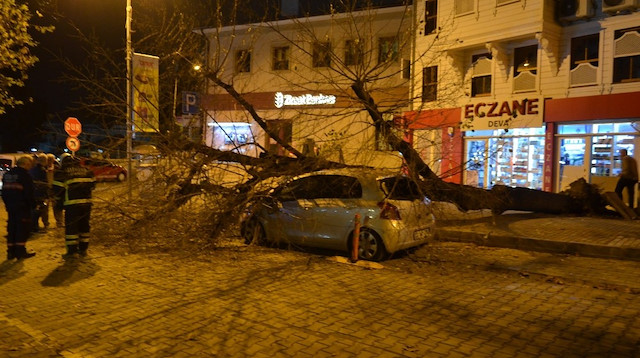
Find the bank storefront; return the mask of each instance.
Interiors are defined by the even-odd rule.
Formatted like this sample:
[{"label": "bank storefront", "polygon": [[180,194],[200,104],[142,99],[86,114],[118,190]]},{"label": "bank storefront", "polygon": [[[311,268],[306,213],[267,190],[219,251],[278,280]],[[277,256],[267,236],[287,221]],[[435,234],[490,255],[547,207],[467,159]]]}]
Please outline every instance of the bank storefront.
[{"label": "bank storefront", "polygon": [[[207,119],[204,137],[208,146],[219,150],[235,152],[250,156],[272,155],[287,156],[293,155],[279,143],[290,145],[306,156],[318,155],[328,160],[342,162],[347,164],[394,168],[402,166],[402,157],[396,152],[387,150],[378,145],[379,130],[370,125],[371,120],[366,111],[360,110],[361,105],[355,99],[335,90],[301,91],[282,91],[248,93],[243,95],[243,99],[247,101],[264,122],[266,131],[252,118],[247,110],[231,96],[223,93],[206,95],[203,101],[207,114]],[[389,104],[396,104],[408,96],[407,87],[397,87],[387,91],[372,93],[381,110],[389,109]]]}]

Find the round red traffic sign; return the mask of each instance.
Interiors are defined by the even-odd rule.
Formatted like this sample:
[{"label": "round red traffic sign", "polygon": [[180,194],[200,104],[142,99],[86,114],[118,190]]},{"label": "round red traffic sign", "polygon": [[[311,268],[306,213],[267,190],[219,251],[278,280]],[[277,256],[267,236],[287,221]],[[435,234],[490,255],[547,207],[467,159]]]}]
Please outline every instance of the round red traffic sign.
[{"label": "round red traffic sign", "polygon": [[82,127],[80,122],[77,118],[73,117],[68,117],[66,121],[64,123],[64,127],[67,134],[72,137],[77,137],[82,131]]},{"label": "round red traffic sign", "polygon": [[80,146],[80,141],[75,137],[68,137],[66,140],[66,145],[69,150],[73,152],[75,152],[79,150]]}]

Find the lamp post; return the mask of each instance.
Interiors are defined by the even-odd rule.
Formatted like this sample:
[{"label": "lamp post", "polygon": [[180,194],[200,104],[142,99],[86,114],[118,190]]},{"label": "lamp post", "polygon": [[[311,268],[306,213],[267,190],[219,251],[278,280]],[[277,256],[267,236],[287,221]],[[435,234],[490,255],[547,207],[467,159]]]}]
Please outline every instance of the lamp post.
[{"label": "lamp post", "polygon": [[131,0],[127,0],[126,9],[126,20],[125,24],[126,34],[126,65],[127,69],[126,74],[127,99],[126,136],[126,148],[128,180],[128,192],[129,198],[131,198],[132,186],[132,182],[131,178],[132,174],[132,126],[134,113],[133,108],[133,100],[131,84],[132,66],[132,59],[133,51],[131,43],[131,27],[132,9]]}]

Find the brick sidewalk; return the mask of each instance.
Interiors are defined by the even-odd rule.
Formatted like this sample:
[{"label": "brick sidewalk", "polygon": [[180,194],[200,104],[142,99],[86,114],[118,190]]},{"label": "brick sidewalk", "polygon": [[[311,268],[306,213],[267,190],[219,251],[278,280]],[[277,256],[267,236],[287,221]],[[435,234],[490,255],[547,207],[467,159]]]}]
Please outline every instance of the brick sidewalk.
[{"label": "brick sidewalk", "polygon": [[29,246],[39,254],[29,260],[4,262],[0,270],[0,356],[7,357],[300,357],[562,357],[607,356],[632,357],[640,355],[640,303],[636,295],[614,290],[602,290],[581,284],[560,284],[539,279],[477,269],[457,270],[446,273],[430,270],[413,273],[389,268],[374,270],[332,262],[322,256],[256,247],[237,246],[217,250],[205,256],[192,257],[163,254],[147,255],[113,255],[98,245],[93,245],[89,259],[70,263],[59,260],[64,250],[60,233],[53,230],[48,234],[36,236]]},{"label": "brick sidewalk", "polygon": [[613,218],[563,216],[515,212],[509,212],[494,217],[485,212],[465,219],[465,214],[449,214],[442,215],[437,232],[439,239],[445,241],[473,242],[480,245],[569,254],[576,254],[584,256],[619,259],[640,260],[640,220],[628,220]]}]

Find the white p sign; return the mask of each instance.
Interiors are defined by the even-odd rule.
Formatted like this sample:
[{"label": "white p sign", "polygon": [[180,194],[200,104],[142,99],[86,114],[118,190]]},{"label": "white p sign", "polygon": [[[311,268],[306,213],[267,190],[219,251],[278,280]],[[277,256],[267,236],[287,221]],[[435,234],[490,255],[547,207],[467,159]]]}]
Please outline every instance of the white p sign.
[{"label": "white p sign", "polygon": [[200,98],[198,92],[186,92],[186,91],[182,93],[182,114],[196,114],[199,112],[200,102]]}]

